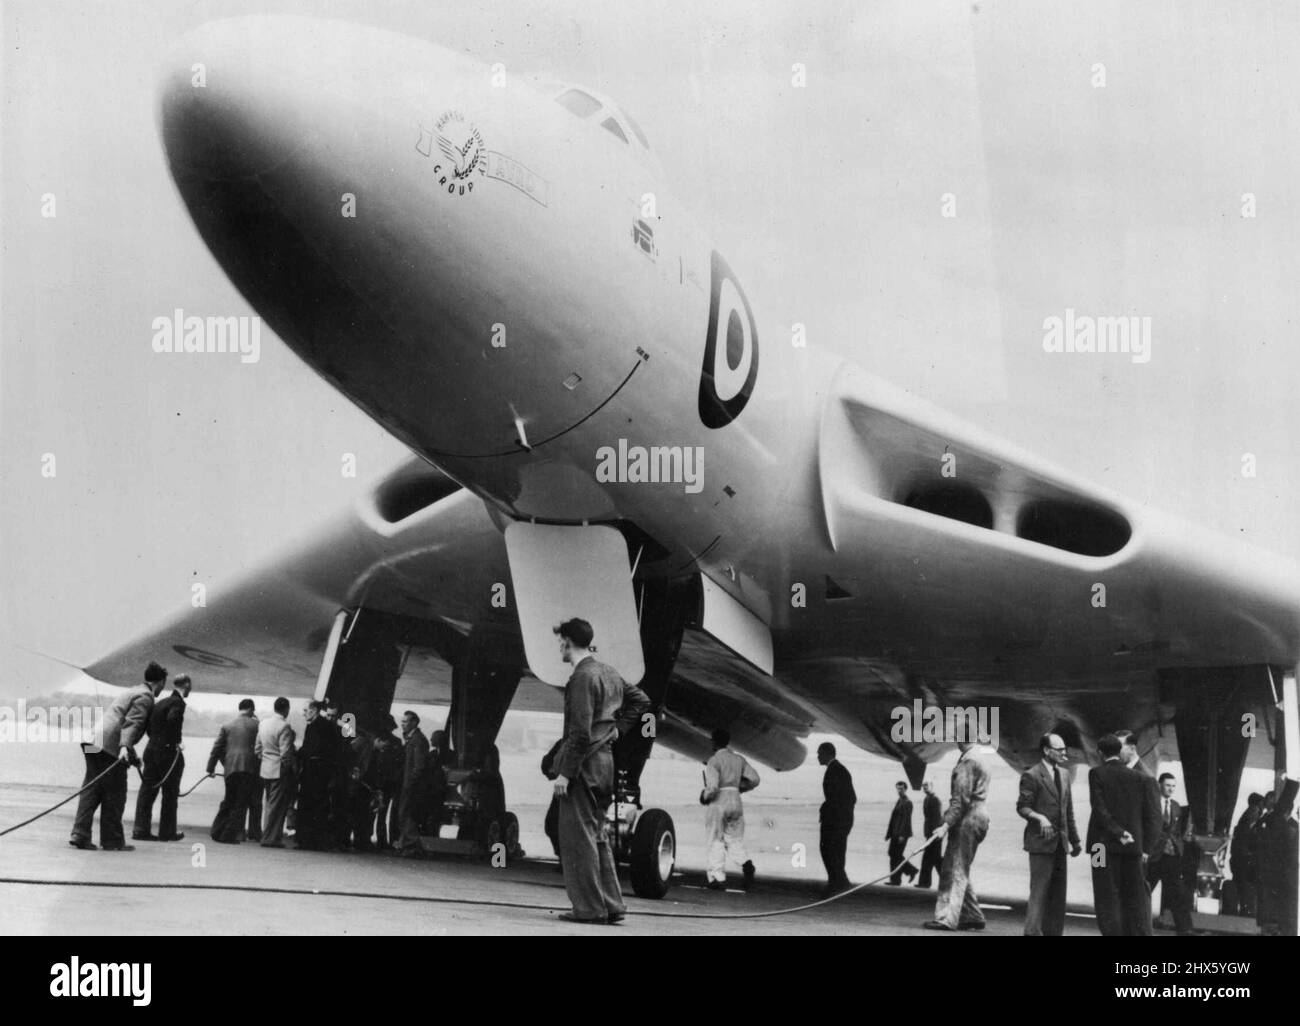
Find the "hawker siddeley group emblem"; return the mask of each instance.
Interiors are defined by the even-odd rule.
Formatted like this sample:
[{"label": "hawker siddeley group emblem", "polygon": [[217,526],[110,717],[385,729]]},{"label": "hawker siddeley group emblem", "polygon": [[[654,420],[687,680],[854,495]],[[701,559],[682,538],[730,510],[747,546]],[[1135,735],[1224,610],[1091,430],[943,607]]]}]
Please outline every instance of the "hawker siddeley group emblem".
[{"label": "hawker siddeley group emblem", "polygon": [[481,133],[459,110],[450,110],[438,117],[431,128],[421,125],[417,151],[435,161],[433,170],[438,186],[451,195],[463,196],[473,191],[475,180],[486,172],[486,151]]}]

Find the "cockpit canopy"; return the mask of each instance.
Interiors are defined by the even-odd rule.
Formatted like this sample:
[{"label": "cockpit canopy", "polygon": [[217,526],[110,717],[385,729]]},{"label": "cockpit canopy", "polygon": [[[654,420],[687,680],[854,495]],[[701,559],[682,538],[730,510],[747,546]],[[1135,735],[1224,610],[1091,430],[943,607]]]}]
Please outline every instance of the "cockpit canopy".
[{"label": "cockpit canopy", "polygon": [[559,104],[581,119],[594,121],[625,144],[638,146],[643,151],[650,151],[650,144],[637,122],[619,108],[613,102],[586,89],[566,85],[558,88],[553,97]]}]

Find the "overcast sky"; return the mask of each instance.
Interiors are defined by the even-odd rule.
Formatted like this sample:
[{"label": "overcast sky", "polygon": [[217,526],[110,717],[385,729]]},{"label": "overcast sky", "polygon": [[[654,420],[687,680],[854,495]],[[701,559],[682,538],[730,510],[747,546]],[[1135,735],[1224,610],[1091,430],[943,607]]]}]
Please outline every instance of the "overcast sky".
[{"label": "overcast sky", "polygon": [[[543,72],[609,93],[642,124],[679,194],[777,324],[806,323],[810,344],[831,350],[1106,487],[1281,552],[1299,555],[1296,410],[1299,224],[1293,175],[1300,162],[1300,16],[1292,3],[1017,3],[709,2],[676,14],[651,4],[535,2],[287,3],[68,3],[22,0],[3,5],[3,312],[0,324],[0,578],[3,582],[2,684],[34,693],[68,678],[67,671],[16,650],[19,644],[87,663],[187,602],[191,581],[218,582],[306,533],[402,455],[402,449],[270,338],[255,366],[217,355],[177,358],[151,352],[151,320],[178,307],[200,315],[250,312],[201,243],[168,177],[153,117],[157,65],[184,29],[214,17],[263,11],[312,11],[407,31],[524,73]],[[1152,359],[1141,366],[1122,356],[1044,354],[1043,319],[1065,312],[1152,318]],[[341,453],[358,455],[358,479],[340,477]],[[1257,477],[1242,477],[1242,454],[1257,456]],[[43,453],[55,454],[57,477],[41,477]],[[40,216],[45,193],[56,196],[56,217]],[[793,64],[805,65],[807,86],[792,86]],[[953,194],[956,217],[942,217],[943,195]],[[1256,217],[1242,217],[1245,193],[1254,196]]]}]

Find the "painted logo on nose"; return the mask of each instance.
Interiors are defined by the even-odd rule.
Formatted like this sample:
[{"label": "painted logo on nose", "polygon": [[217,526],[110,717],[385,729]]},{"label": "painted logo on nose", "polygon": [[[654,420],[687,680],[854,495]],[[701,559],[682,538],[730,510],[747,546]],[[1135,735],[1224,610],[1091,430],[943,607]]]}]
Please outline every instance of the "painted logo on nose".
[{"label": "painted logo on nose", "polygon": [[720,428],[734,420],[746,405],[756,382],[759,355],[757,330],[753,315],[742,288],[722,255],[713,250],[711,265],[711,289],[710,308],[699,396],[699,416],[708,428]]}]

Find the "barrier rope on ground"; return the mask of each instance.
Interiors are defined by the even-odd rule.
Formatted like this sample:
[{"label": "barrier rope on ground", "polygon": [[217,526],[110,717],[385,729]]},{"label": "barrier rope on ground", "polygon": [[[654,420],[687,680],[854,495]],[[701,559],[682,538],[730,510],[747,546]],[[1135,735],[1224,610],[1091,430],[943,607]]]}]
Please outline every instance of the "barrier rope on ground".
[{"label": "barrier rope on ground", "polygon": [[91,788],[101,779],[117,768],[119,763],[116,761],[101,773],[77,790],[53,806],[22,822],[0,831],[0,838],[34,822],[61,807]]},{"label": "barrier rope on ground", "polygon": [[[52,880],[0,877],[0,884],[16,884],[46,886],[73,886],[217,891],[393,900],[434,904],[447,904],[559,913],[572,911],[569,907],[471,898],[355,891],[313,889],[251,885],[69,880]],[[646,910],[629,910],[627,915],[657,918],[718,920],[766,918],[802,912],[832,903],[864,888],[878,883],[893,875],[937,838],[933,837],[907,855],[887,873],[873,880],[858,884],[818,901],[783,909],[747,913],[677,912]]]},{"label": "barrier rope on ground", "polygon": [[[96,783],[115,769],[120,761],[119,759],[79,789],[49,808],[26,820],[0,831],[0,838],[36,821],[61,807],[91,788]],[[178,746],[176,754],[166,772],[158,783],[158,788],[167,780],[180,758],[182,752]],[[143,783],[144,777],[140,768],[137,764],[135,768]],[[197,782],[191,789],[178,797],[184,797],[195,789]],[[205,778],[200,779],[199,784]]]}]

